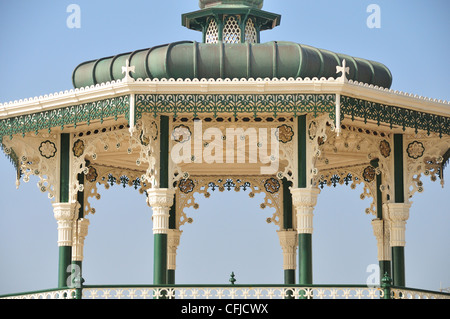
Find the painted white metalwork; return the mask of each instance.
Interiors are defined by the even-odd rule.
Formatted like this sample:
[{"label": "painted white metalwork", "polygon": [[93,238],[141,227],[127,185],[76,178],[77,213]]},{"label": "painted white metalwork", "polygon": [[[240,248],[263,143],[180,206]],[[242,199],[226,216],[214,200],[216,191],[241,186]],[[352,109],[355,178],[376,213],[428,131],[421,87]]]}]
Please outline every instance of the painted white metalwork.
[{"label": "painted white metalwork", "polygon": [[270,286],[241,286],[237,287],[227,286],[184,287],[127,287],[115,287],[83,288],[83,299],[157,299],[161,298],[170,299],[284,299],[288,298],[303,299],[378,299],[384,296],[381,288],[377,287],[334,287],[330,286],[316,287],[292,287]]},{"label": "painted white metalwork", "polygon": [[429,291],[423,291],[407,289],[406,289],[395,288],[391,289],[391,298],[396,299],[450,299],[450,296],[436,293]]},{"label": "painted white metalwork", "polygon": [[23,294],[10,296],[0,298],[1,299],[71,299],[75,298],[75,289],[65,289],[63,290],[48,291],[40,292],[27,293]]}]

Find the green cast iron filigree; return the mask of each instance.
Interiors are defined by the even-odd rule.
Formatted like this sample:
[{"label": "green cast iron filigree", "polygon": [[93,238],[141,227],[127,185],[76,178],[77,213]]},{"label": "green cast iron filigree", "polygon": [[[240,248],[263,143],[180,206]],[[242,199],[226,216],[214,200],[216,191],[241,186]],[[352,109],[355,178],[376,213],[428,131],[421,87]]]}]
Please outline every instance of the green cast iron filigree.
[{"label": "green cast iron filigree", "polygon": [[168,95],[158,94],[138,94],[136,97],[136,118],[140,119],[143,113],[152,113],[156,116],[159,113],[168,113],[177,116],[177,114],[186,113],[192,114],[195,116],[202,113],[212,113],[215,117],[220,113],[227,113],[236,116],[239,114],[252,114],[256,117],[260,113],[271,113],[275,116],[282,113],[290,113],[294,115],[305,113],[311,113],[315,115],[322,113],[332,113],[334,118],[335,104],[335,94],[226,94],[208,95],[194,94],[172,94]]},{"label": "green cast iron filigree", "polygon": [[353,121],[356,118],[362,118],[366,122],[370,120],[376,121],[378,125],[381,123],[385,123],[390,124],[391,128],[395,125],[404,128],[402,129],[410,128],[415,129],[416,134],[420,130],[426,131],[429,135],[430,132],[438,133],[441,137],[445,134],[450,135],[450,117],[446,117],[418,111],[387,105],[377,103],[345,96],[341,96],[341,116],[344,115],[350,116]]},{"label": "green cast iron filigree", "polygon": [[22,134],[23,137],[26,133],[33,132],[38,133],[38,131],[45,129],[51,130],[52,128],[59,127],[64,130],[64,126],[71,125],[75,126],[79,123],[85,122],[89,125],[92,120],[102,120],[113,117],[116,121],[120,115],[128,119],[129,109],[129,96],[127,95],[72,106],[41,112],[34,113],[0,120],[0,142],[5,135],[11,138],[14,134]]}]

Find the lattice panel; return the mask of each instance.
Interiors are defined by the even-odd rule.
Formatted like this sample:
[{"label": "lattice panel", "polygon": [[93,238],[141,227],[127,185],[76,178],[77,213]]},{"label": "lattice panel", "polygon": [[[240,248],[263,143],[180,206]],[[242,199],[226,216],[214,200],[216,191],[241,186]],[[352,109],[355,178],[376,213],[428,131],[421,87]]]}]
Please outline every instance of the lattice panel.
[{"label": "lattice panel", "polygon": [[249,19],[248,18],[245,28],[245,41],[249,43],[257,43],[257,34],[255,26],[253,20]]},{"label": "lattice panel", "polygon": [[218,31],[217,24],[215,20],[210,20],[205,36],[205,42],[208,43],[218,43]]},{"label": "lattice panel", "polygon": [[241,34],[241,30],[240,29],[239,24],[235,17],[231,16],[226,21],[223,31],[223,42],[226,43],[240,43]]}]

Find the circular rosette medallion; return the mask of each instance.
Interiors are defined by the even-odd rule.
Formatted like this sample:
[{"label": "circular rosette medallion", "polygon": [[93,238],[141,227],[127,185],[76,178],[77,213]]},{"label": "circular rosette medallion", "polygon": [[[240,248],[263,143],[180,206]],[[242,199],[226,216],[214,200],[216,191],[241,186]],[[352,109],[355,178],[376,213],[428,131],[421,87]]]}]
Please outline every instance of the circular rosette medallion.
[{"label": "circular rosette medallion", "polygon": [[276,132],[276,136],[280,142],[281,141],[282,143],[286,143],[291,141],[293,137],[294,133],[292,127],[289,126],[285,124],[278,126]]},{"label": "circular rosette medallion", "polygon": [[72,148],[74,156],[79,157],[84,153],[85,146],[83,141],[79,139],[74,143],[73,150]]},{"label": "circular rosette medallion", "polygon": [[366,182],[371,182],[375,179],[376,173],[375,167],[369,166],[365,168],[363,172],[363,177]]},{"label": "circular rosette medallion", "polygon": [[391,151],[390,144],[385,140],[384,140],[380,142],[380,146],[379,147],[381,155],[385,157],[386,158],[390,155]]},{"label": "circular rosette medallion", "polygon": [[272,194],[278,192],[280,188],[280,184],[278,180],[278,179],[272,177],[272,178],[267,179],[264,184],[264,186],[267,192],[272,193]]},{"label": "circular rosette medallion", "polygon": [[409,157],[415,159],[422,157],[424,153],[425,149],[422,142],[414,141],[409,144],[407,148],[407,152]]},{"label": "circular rosette medallion", "polygon": [[48,159],[54,157],[57,151],[56,147],[54,143],[48,140],[46,140],[41,143],[39,147],[39,151],[41,155],[42,156]]},{"label": "circular rosette medallion", "polygon": [[89,166],[88,171],[88,173],[86,175],[86,179],[90,182],[95,182],[98,176],[96,169],[92,166]]},{"label": "circular rosette medallion", "polygon": [[189,140],[190,140],[191,134],[190,128],[184,125],[180,125],[176,127],[175,127],[172,133],[172,137],[174,141],[181,143],[183,143]]},{"label": "circular rosette medallion", "polygon": [[192,179],[181,179],[179,183],[179,187],[180,191],[186,194],[189,193],[193,191],[195,187],[195,185]]}]

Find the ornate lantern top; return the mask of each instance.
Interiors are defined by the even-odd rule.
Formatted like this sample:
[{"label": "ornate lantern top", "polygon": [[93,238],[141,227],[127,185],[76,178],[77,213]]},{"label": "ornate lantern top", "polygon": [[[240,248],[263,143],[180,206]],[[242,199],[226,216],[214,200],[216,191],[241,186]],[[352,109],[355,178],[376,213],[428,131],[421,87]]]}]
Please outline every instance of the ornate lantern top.
[{"label": "ornate lantern top", "polygon": [[199,6],[201,10],[182,15],[182,23],[184,27],[203,32],[203,43],[259,43],[260,39],[259,35],[260,31],[271,29],[279,25],[281,17],[280,15],[260,10],[263,5],[263,0],[199,0]]},{"label": "ornate lantern top", "polygon": [[252,7],[260,9],[262,8],[264,0],[199,0],[199,7],[202,9],[212,7],[223,6],[221,7],[229,6],[227,7],[234,6],[241,6]]}]

